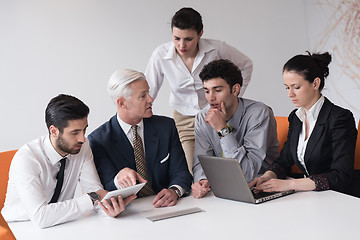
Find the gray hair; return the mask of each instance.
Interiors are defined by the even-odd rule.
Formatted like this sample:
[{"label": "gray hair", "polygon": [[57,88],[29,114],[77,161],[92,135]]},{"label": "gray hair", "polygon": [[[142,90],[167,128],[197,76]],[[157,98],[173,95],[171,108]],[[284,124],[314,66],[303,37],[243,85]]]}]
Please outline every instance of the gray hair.
[{"label": "gray hair", "polygon": [[108,81],[107,90],[114,103],[117,104],[117,99],[121,97],[128,98],[133,94],[133,90],[129,87],[129,84],[137,80],[146,80],[145,75],[142,73],[134,70],[128,69],[121,69],[114,72]]}]

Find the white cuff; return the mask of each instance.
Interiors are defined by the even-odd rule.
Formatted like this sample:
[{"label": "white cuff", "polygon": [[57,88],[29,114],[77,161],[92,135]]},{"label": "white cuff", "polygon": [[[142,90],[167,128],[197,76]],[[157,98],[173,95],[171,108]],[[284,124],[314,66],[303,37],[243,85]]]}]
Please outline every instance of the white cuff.
[{"label": "white cuff", "polygon": [[184,195],[185,193],[185,191],[181,186],[177,185],[172,185],[168,188],[175,187],[180,190],[181,194],[181,196],[180,197]]},{"label": "white cuff", "polygon": [[76,201],[79,208],[82,213],[84,213],[88,211],[92,211],[94,208],[92,201],[89,195],[87,194],[83,194],[83,195],[76,198]]},{"label": "white cuff", "polygon": [[114,178],[114,183],[116,188],[118,189],[122,189],[122,188],[119,184],[117,180],[117,174]]}]

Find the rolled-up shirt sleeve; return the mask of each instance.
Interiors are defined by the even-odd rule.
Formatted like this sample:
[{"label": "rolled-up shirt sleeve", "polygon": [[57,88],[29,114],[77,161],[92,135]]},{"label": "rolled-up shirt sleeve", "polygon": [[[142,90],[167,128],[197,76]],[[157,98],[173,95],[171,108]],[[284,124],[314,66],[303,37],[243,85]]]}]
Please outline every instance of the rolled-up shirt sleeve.
[{"label": "rolled-up shirt sleeve", "polygon": [[238,160],[240,164],[245,177],[248,182],[255,178],[260,169],[267,154],[267,149],[269,137],[268,136],[268,130],[270,126],[269,116],[264,116],[258,118],[244,136],[242,145],[240,144],[232,133],[220,139],[221,147],[223,151],[225,157],[230,158],[234,158]]}]

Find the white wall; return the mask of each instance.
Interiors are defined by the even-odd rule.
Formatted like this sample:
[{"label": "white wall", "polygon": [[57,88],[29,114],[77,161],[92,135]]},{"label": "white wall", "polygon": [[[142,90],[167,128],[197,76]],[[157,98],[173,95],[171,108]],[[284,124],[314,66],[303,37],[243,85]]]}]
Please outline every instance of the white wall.
[{"label": "white wall", "polygon": [[[106,83],[113,71],[119,68],[132,68],[140,71],[144,71],[152,50],[158,45],[171,39],[170,21],[174,13],[183,6],[191,6],[198,10],[203,16],[205,38],[213,38],[222,40],[241,50],[254,61],[254,70],[252,80],[244,96],[264,102],[273,108],[275,115],[286,116],[294,108],[286,96],[281,77],[281,69],[286,60],[296,54],[303,53],[308,49],[307,35],[303,0],[274,0],[270,1],[252,0],[229,0],[219,1],[207,0],[179,1],[159,0],[136,0],[132,1],[106,0],[0,0],[0,151],[16,149],[32,139],[47,133],[44,117],[44,110],[49,100],[61,92],[76,96],[85,102],[91,109],[89,120],[89,133],[112,116],[115,112],[115,107],[106,93]],[[154,113],[171,116],[171,110],[168,105],[169,87],[165,84],[154,104]]]}]

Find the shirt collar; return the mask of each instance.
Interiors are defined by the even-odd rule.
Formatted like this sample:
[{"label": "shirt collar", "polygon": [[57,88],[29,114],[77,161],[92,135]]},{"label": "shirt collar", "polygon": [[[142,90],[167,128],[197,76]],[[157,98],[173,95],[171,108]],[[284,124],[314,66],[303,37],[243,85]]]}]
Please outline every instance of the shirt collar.
[{"label": "shirt collar", "polygon": [[[198,56],[202,56],[206,54],[205,53],[209,52],[215,49],[215,47],[214,46],[210,44],[206,41],[204,39],[200,38],[198,42],[199,50],[199,51],[197,54]],[[169,49],[167,53],[164,57],[164,59],[169,59],[167,60],[175,59],[175,58],[177,55],[175,47],[173,42],[172,41]]]},{"label": "shirt collar", "polygon": [[201,56],[201,55],[205,55],[205,53],[209,52],[216,49],[215,48],[215,47],[203,39],[201,37],[198,42],[199,50],[198,55]]},{"label": "shirt collar", "polygon": [[240,123],[243,114],[244,104],[242,100],[242,98],[238,98],[238,106],[236,111],[229,121],[227,123],[234,129],[236,129],[239,125],[239,121]]},{"label": "shirt collar", "polygon": [[50,135],[48,135],[44,140],[44,150],[46,154],[46,155],[52,164],[54,165],[60,161],[63,157],[57,152],[51,143],[50,139]]},{"label": "shirt collar", "polygon": [[305,120],[305,116],[307,116],[308,120],[313,121],[317,119],[324,102],[325,99],[323,95],[321,95],[321,96],[318,100],[310,109],[307,113],[303,107],[300,107],[296,112],[296,114],[301,121],[304,122]]},{"label": "shirt collar", "polygon": [[[120,126],[126,135],[131,131],[131,128],[133,126],[121,120],[118,114],[117,115],[117,120]],[[143,118],[137,125],[139,130],[142,130],[143,128]]]},{"label": "shirt collar", "polygon": [[172,41],[169,49],[167,53],[164,57],[164,59],[166,59],[170,60],[175,58],[176,56],[176,50],[173,42]]}]

